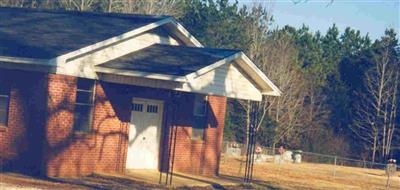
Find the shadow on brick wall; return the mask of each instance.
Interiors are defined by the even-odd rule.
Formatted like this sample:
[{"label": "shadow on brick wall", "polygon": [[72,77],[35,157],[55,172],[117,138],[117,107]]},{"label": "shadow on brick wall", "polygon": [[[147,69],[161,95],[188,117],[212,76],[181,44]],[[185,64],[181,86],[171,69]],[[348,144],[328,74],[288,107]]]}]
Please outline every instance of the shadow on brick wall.
[{"label": "shadow on brick wall", "polygon": [[17,71],[10,71],[2,70],[0,75],[10,82],[11,91],[9,105],[9,109],[7,130],[0,133],[0,137],[3,143],[0,149],[3,158],[3,171],[9,171],[18,172],[30,175],[38,176],[43,175],[43,142],[45,132],[44,128],[46,109],[47,91],[46,89],[47,79],[43,74],[33,73],[28,73]]},{"label": "shadow on brick wall", "polygon": [[[62,83],[72,83],[63,87],[67,89],[63,94],[62,100],[53,100],[53,107],[49,113],[48,126],[48,131],[47,146],[48,147],[46,155],[49,155],[46,159],[47,167],[47,175],[52,176],[78,176],[87,175],[96,172],[108,172],[110,173],[123,172],[123,167],[125,152],[125,143],[128,139],[127,132],[128,119],[124,106],[120,106],[122,99],[117,95],[109,96],[104,92],[103,85],[98,84],[96,88],[96,94],[91,131],[86,133],[78,133],[73,131],[74,103],[76,95],[75,90],[76,83],[69,80],[57,79],[63,81]],[[56,128],[63,129],[62,133],[58,132]],[[67,92],[73,92],[71,95]]]}]

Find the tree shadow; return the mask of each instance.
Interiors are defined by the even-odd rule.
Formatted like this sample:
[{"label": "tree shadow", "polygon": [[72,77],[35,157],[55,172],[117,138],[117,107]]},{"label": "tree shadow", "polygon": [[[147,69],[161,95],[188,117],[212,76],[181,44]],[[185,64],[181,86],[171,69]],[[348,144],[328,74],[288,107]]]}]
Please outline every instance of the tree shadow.
[{"label": "tree shadow", "polygon": [[217,183],[211,180],[209,180],[202,178],[202,179],[194,177],[187,175],[180,174],[176,173],[173,174],[173,175],[178,177],[191,180],[200,182],[208,184],[213,188],[216,189],[226,189],[223,186],[223,184]]},{"label": "tree shadow", "polygon": [[[259,186],[263,188],[264,189],[280,189],[272,184],[272,183],[260,180],[253,180],[252,183],[253,184],[257,186]],[[241,177],[228,175],[222,174],[221,174],[217,176],[222,179],[234,181],[238,183],[243,183],[243,178]]]},{"label": "tree shadow", "polygon": [[[43,75],[39,73],[25,73],[20,71],[4,70],[0,70],[1,80],[5,80],[10,81],[11,95],[10,93],[9,106],[8,123],[6,131],[0,132],[0,139],[5,143],[1,143],[0,147],[2,164],[1,165],[3,171],[16,171],[24,174],[38,176],[43,175],[43,153],[44,149],[43,145],[43,141],[45,134],[45,130],[44,125],[45,121],[47,90],[44,85],[47,83],[47,78]],[[10,153],[13,155],[6,155]]]}]

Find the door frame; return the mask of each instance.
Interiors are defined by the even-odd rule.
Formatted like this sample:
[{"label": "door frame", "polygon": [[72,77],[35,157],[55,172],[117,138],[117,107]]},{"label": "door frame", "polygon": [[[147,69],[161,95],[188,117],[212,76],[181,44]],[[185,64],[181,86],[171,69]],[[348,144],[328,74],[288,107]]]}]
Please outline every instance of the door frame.
[{"label": "door frame", "polygon": [[[152,102],[153,102],[160,105],[158,114],[159,114],[159,126],[157,126],[157,141],[158,146],[157,157],[157,167],[156,169],[160,170],[160,164],[162,161],[162,152],[163,146],[162,148],[163,133],[162,135],[163,130],[165,111],[165,102],[164,100],[156,99],[145,98],[133,97],[130,102],[131,106],[135,101],[142,101],[146,102],[147,105]],[[130,118],[128,130],[129,130],[128,135],[128,145],[127,149],[126,158],[125,169],[129,169],[127,167],[128,161],[128,157],[127,159],[129,148],[129,139],[130,125],[131,125],[133,121],[132,112],[132,108],[130,108]],[[144,112],[147,112],[147,106],[144,106],[143,109]]]}]

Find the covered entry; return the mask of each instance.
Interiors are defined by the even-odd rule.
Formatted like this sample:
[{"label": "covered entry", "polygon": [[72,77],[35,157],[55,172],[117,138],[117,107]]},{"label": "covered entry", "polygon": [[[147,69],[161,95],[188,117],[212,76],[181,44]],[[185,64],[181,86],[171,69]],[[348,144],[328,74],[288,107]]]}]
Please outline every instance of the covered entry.
[{"label": "covered entry", "polygon": [[[126,163],[126,169],[151,169],[160,171],[160,183],[164,181],[171,184],[173,171],[195,174],[208,175],[217,175],[220,158],[226,109],[226,99],[231,98],[255,101],[261,101],[264,95],[279,95],[280,91],[254,64],[248,57],[238,50],[230,50],[155,44],[102,64],[93,65],[99,80],[115,84],[131,85],[120,91],[125,95],[129,92],[146,99],[133,99],[129,132],[129,138]],[[197,104],[196,95],[206,96],[201,104]],[[165,119],[161,119],[164,111]],[[161,102],[152,99],[165,100]]]},{"label": "covered entry", "polygon": [[126,169],[158,169],[159,159],[159,152],[160,145],[161,129],[163,109],[163,102],[158,100],[147,99],[137,98],[133,98],[132,102],[131,111],[131,117],[129,129],[129,136],[127,156]]}]

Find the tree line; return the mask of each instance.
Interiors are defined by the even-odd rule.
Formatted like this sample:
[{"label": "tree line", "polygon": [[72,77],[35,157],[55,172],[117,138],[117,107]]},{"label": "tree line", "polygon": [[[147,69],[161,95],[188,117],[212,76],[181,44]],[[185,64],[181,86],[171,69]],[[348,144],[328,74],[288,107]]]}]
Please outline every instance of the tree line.
[{"label": "tree line", "polygon": [[[257,143],[264,146],[283,146],[293,149],[346,156],[376,161],[384,161],[389,158],[400,156],[400,97],[400,51],[397,33],[391,28],[386,29],[384,35],[375,40],[350,27],[341,32],[334,23],[325,33],[319,31],[313,32],[305,25],[299,28],[288,26],[273,29],[274,18],[267,4],[260,3],[247,6],[225,0],[62,0],[58,1],[48,0],[0,0],[0,6],[7,6],[88,11],[151,14],[175,16],[183,25],[207,47],[242,49],[278,87],[284,93],[279,97],[266,96],[256,105],[258,114],[257,129]],[[250,123],[250,112],[252,104],[244,100],[229,100],[224,139],[246,143],[246,136]]]}]

